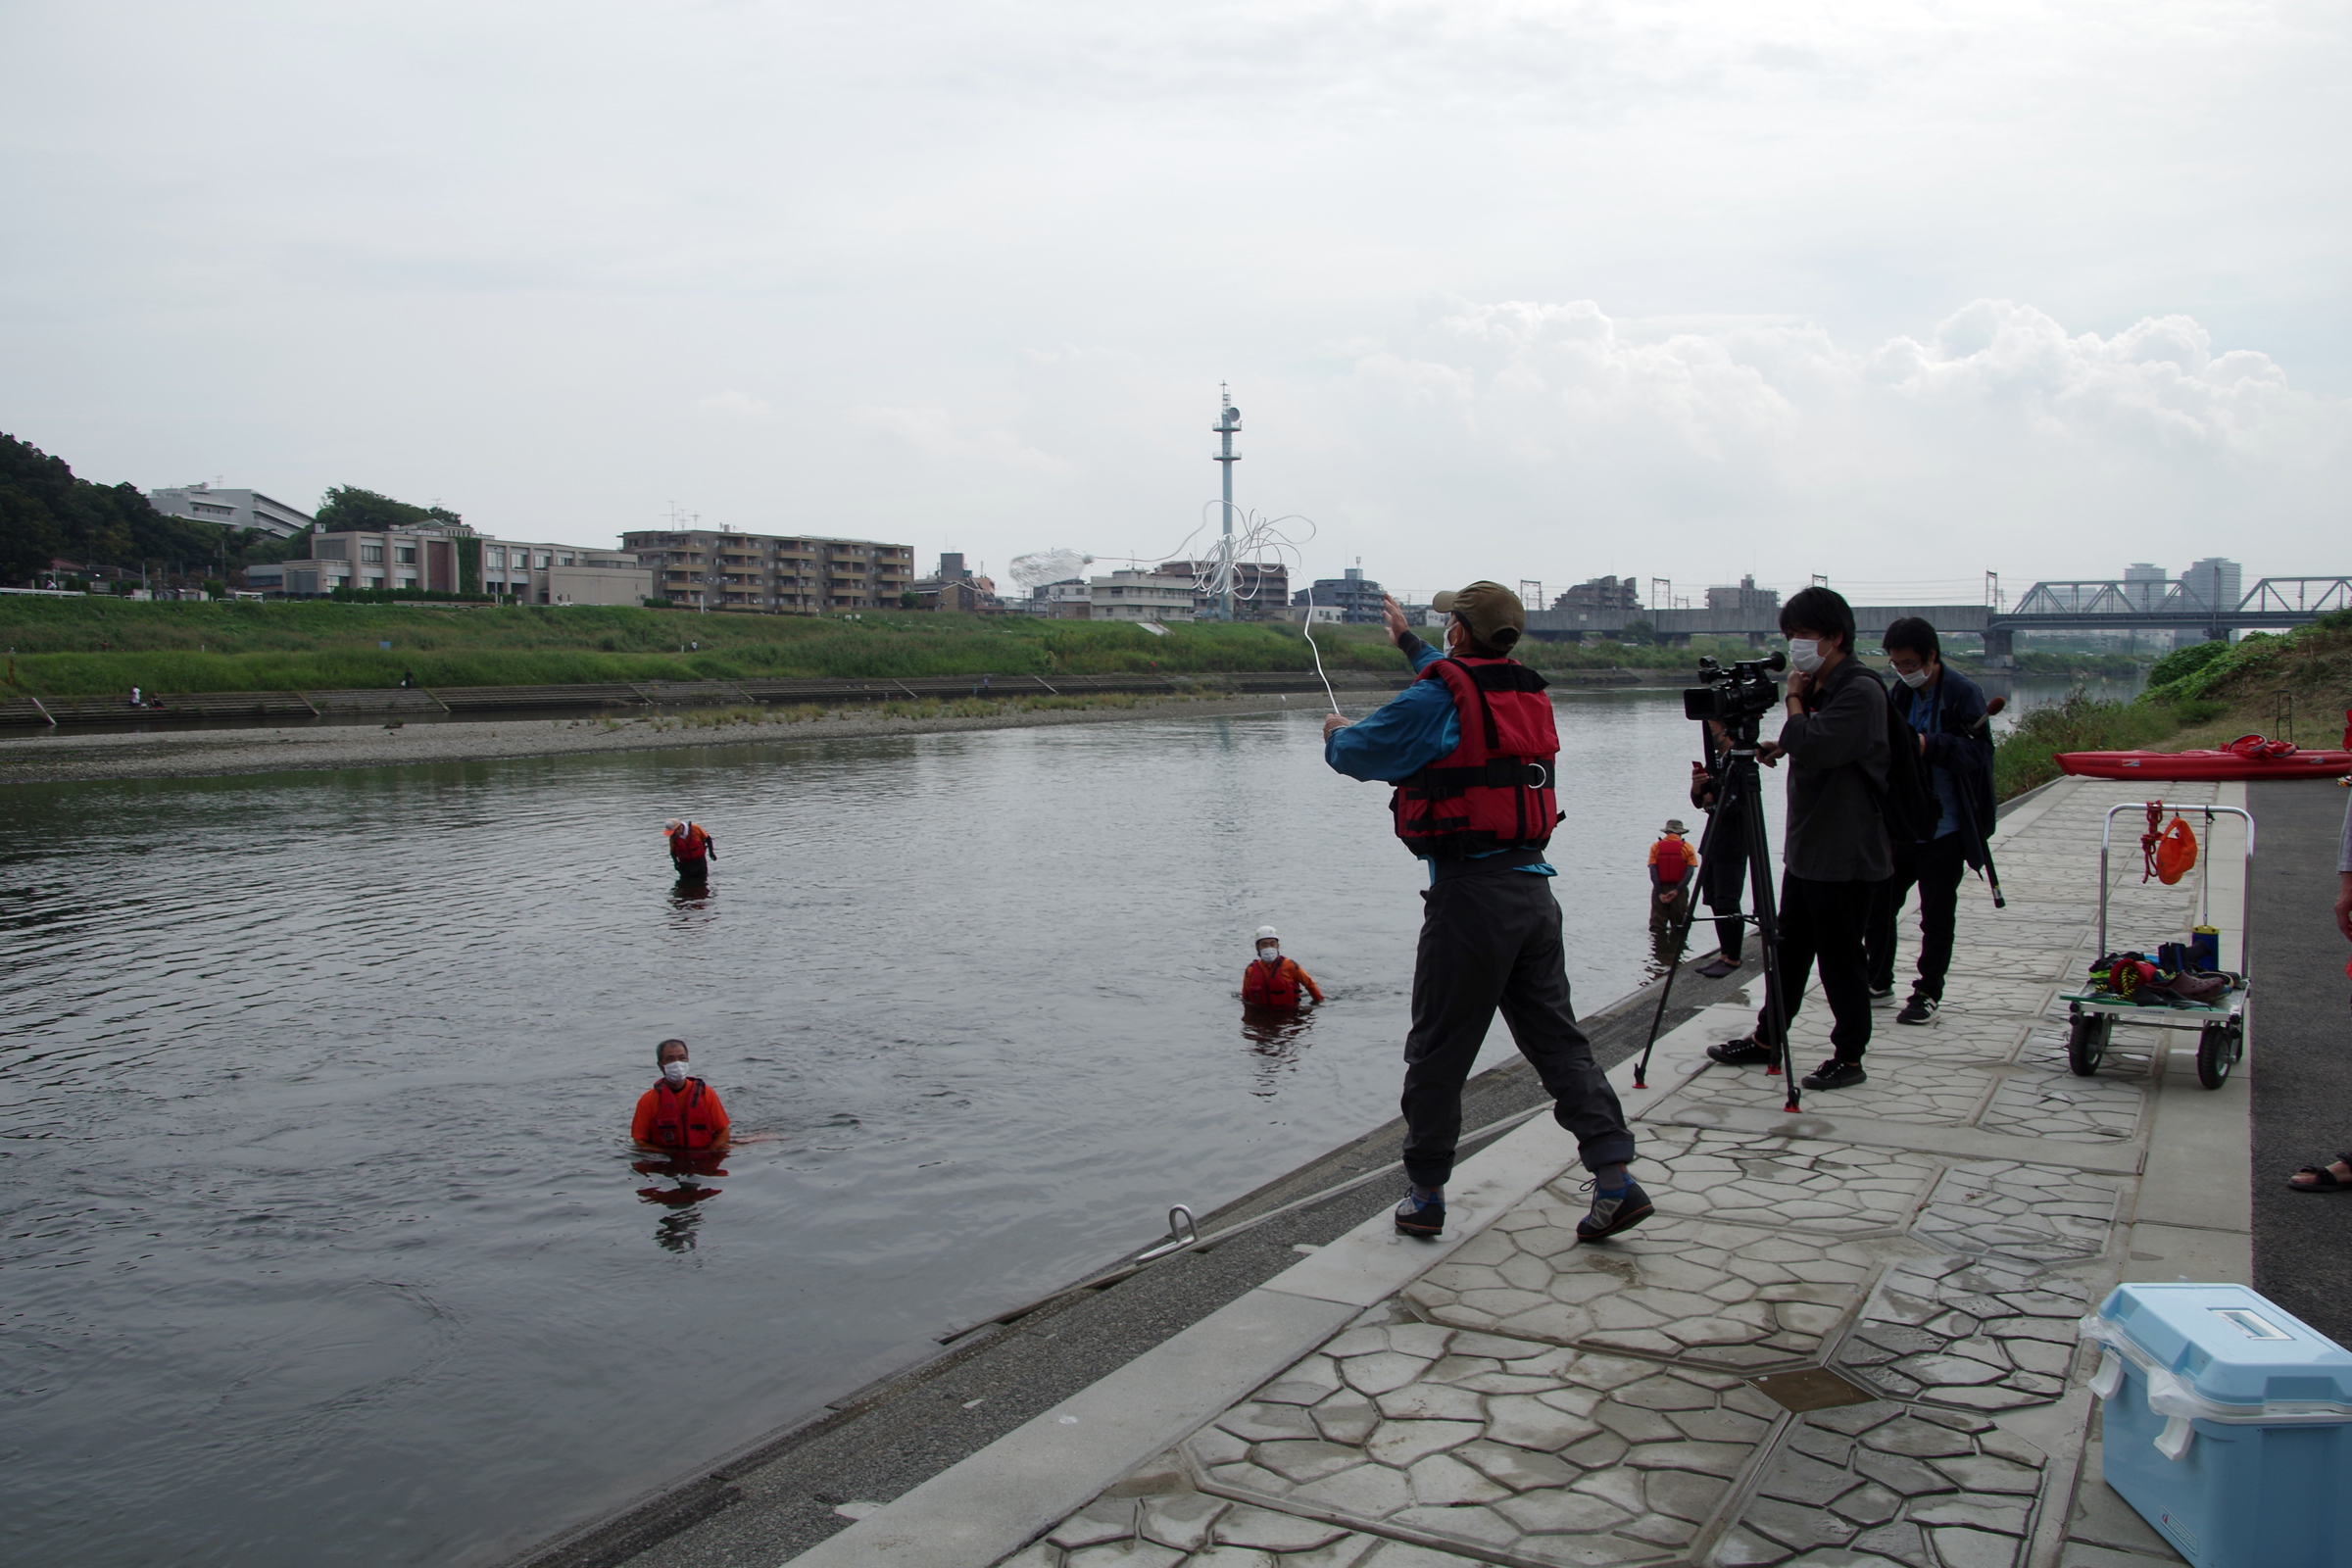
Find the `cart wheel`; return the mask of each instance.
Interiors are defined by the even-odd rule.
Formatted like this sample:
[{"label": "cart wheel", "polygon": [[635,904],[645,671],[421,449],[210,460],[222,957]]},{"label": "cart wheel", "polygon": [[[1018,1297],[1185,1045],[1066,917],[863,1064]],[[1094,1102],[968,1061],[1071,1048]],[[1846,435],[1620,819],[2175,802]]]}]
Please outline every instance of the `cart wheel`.
[{"label": "cart wheel", "polygon": [[2112,1015],[2093,1012],[2080,1012],[2072,1017],[2068,1045],[2068,1058],[2072,1074],[2079,1076],[2091,1076],[2097,1071],[2109,1041],[2113,1022]]},{"label": "cart wheel", "polygon": [[2207,1023],[2201,1029],[2197,1056],[2197,1073],[2201,1085],[2208,1090],[2220,1089],[2227,1080],[2242,1050],[2242,1040],[2230,1024]]}]

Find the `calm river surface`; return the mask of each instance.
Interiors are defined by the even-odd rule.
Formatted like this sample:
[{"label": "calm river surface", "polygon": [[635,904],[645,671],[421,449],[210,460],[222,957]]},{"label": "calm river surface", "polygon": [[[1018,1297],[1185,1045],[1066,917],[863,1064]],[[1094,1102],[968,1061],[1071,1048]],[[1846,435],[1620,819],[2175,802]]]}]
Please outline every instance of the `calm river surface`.
[{"label": "calm river surface", "polygon": [[[0,1476],[15,1559],[83,1564],[448,1563],[491,1558],[794,1418],[913,1357],[939,1333],[1035,1295],[1152,1239],[1171,1201],[1211,1207],[1393,1115],[1421,878],[1385,824],[1385,790],[1330,773],[1305,701],[1290,713],[203,780],[18,787],[1,796],[0,1165],[8,1196],[0,1355]],[[1694,737],[1669,691],[1562,694],[1564,829],[1554,845],[1579,1004],[1613,1001],[1644,976],[1643,850],[1683,794]],[[634,1165],[625,1127],[659,1038],[685,1036],[745,1137],[700,1202]],[[1236,1000],[1253,927],[1271,922],[1332,999],[1292,1041],[1251,1039]],[[678,898],[657,831],[671,813],[709,823],[720,850],[709,898]]]}]

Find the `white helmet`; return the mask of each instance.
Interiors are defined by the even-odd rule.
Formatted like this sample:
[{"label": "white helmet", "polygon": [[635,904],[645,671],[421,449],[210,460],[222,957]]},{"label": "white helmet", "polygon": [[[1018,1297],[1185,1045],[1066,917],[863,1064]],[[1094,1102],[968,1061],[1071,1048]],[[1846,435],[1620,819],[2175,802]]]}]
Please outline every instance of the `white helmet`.
[{"label": "white helmet", "polygon": [[1275,941],[1280,940],[1277,930],[1270,924],[1257,929],[1255,936],[1256,942]]}]

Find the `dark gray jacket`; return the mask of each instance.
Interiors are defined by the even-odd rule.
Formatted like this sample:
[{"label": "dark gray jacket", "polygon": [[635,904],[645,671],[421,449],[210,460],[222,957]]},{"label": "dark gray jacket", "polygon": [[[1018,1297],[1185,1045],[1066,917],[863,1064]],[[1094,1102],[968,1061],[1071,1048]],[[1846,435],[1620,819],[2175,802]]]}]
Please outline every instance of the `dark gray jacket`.
[{"label": "dark gray jacket", "polygon": [[1811,698],[1809,711],[1786,720],[1777,741],[1788,763],[1785,864],[1790,875],[1813,880],[1842,882],[1883,880],[1893,873],[1892,857],[1879,803],[1886,788],[1888,705],[1886,690],[1876,673],[1849,655],[1828,674],[1825,687]]}]

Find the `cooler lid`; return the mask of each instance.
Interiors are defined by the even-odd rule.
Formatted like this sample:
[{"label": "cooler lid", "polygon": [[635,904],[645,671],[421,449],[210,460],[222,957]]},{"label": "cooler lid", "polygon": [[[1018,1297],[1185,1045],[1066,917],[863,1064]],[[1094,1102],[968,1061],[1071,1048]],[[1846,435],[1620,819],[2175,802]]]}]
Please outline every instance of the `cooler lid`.
[{"label": "cooler lid", "polygon": [[2246,1287],[2231,1284],[2123,1284],[2110,1293],[2085,1328],[2086,1335],[2116,1347],[2136,1363],[2169,1372],[2199,1408],[2192,1413],[2209,1420],[2352,1419],[2352,1353]]}]

